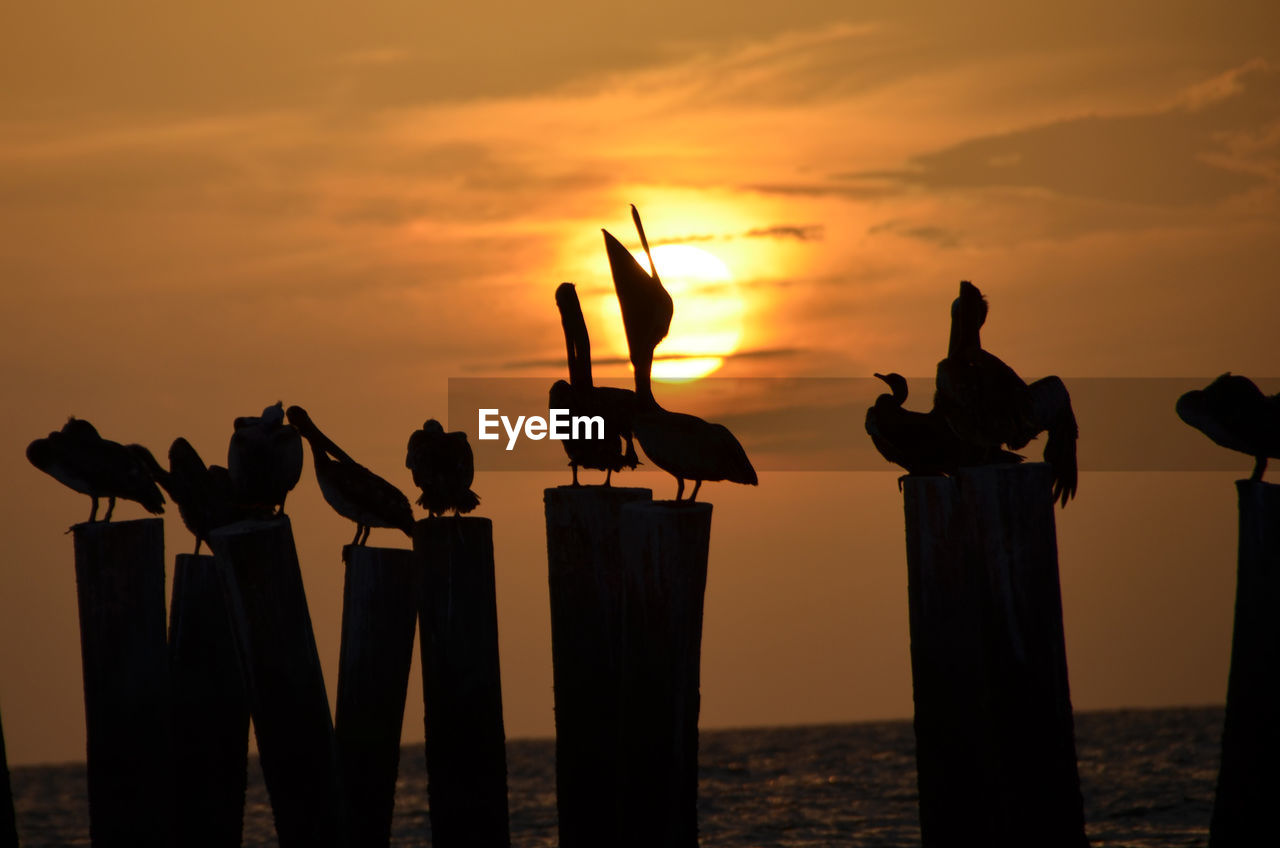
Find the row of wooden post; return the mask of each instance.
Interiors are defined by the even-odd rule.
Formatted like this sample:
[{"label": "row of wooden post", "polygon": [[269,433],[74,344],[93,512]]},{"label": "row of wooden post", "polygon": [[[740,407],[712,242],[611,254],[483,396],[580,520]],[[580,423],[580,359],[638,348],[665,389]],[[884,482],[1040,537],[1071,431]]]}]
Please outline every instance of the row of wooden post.
[{"label": "row of wooden post", "polygon": [[177,557],[169,638],[165,635],[162,521],[157,519],[76,525],[75,545],[86,703],[91,843],[95,846],[239,846],[241,839],[250,716],[281,848],[388,844],[415,624],[420,620],[431,827],[435,846],[509,846],[505,749],[502,719],[491,521],[473,517],[423,520],[415,527],[413,551],[350,547],[343,550],[347,562],[335,734],[289,520],[282,518],[231,525],[212,534],[213,555]]},{"label": "row of wooden post", "polygon": [[[417,524],[413,552],[348,547],[336,737],[334,737],[288,520],[234,526],[214,534],[215,558],[179,557],[170,645],[175,710],[169,723],[163,643],[163,572],[158,520],[77,526],[76,549],[89,732],[90,798],[94,845],[167,844],[170,808],[179,822],[202,821],[180,844],[238,845],[248,716],[252,713],[281,845],[387,845],[414,622],[420,619],[433,845],[509,845],[491,528],[485,519],[428,520]],[[952,477],[908,478],[905,488],[909,603],[921,824],[924,846],[1086,846],[1065,652],[1053,508],[1046,465],[964,469]],[[562,487],[545,491],[556,713],[556,772],[561,846],[697,845],[697,733],[701,623],[710,533],[711,505],[654,503],[648,489]],[[1280,487],[1242,480],[1239,590],[1221,774],[1213,821],[1213,846],[1237,845],[1258,832],[1279,781],[1272,766],[1280,750],[1277,628],[1269,625],[1280,590]],[[180,764],[217,764],[168,782],[164,758],[170,736]],[[190,597],[226,599],[225,612],[190,602]]]}]

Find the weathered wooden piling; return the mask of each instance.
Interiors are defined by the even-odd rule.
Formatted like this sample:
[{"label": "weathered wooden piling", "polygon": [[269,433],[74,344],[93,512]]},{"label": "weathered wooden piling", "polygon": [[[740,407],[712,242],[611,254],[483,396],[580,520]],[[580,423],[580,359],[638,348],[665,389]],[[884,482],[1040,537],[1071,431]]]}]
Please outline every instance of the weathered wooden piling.
[{"label": "weathered wooden piling", "polygon": [[414,551],[424,571],[420,627],[423,674],[427,764],[432,844],[438,848],[473,846],[480,848],[506,848],[510,845],[505,737],[502,710],[492,532],[492,522],[487,518],[465,516],[421,519],[414,528]]},{"label": "weathered wooden piling", "polygon": [[335,728],[344,786],[347,792],[353,846],[385,847],[389,844],[399,760],[401,733],[419,604],[421,567],[411,550],[346,546],[342,555],[346,566]]},{"label": "weathered wooden piling", "polygon": [[621,511],[625,504],[651,501],[652,491],[640,488],[564,486],[544,490],[551,620],[556,734],[556,785],[560,847],[583,848],[621,844],[624,831],[620,766],[621,722],[621,680],[625,650],[624,567],[620,537]]},{"label": "weathered wooden piling", "polygon": [[280,848],[336,846],[348,845],[347,821],[331,717],[289,519],[283,516],[272,520],[239,522],[214,531],[209,540],[216,557],[256,735],[261,766],[271,801]]},{"label": "weathered wooden piling", "polygon": [[1276,799],[1280,796],[1280,721],[1280,675],[1280,617],[1276,617],[1280,606],[1280,485],[1242,479],[1237,482],[1239,514],[1238,563],[1234,626],[1220,769],[1210,831],[1211,848],[1268,844],[1280,839],[1280,829],[1275,816]]},{"label": "weathered wooden piling", "polygon": [[0,721],[0,848],[18,848],[18,838],[15,812],[2,723]]},{"label": "weathered wooden piling", "polygon": [[151,518],[133,521],[80,523],[73,527],[85,698],[90,835],[92,846],[169,846],[172,838],[172,792],[165,603],[163,520]]},{"label": "weathered wooden piling", "polygon": [[904,483],[909,583],[922,833],[924,846],[1086,846],[1067,673],[1050,471],[1043,463],[963,469],[949,480],[908,478]]},{"label": "weathered wooden piling", "polygon": [[624,599],[625,652],[622,677],[621,812],[622,831],[619,846],[697,846],[697,765],[701,632],[712,514],[711,503],[661,501],[632,503],[622,507],[620,534],[625,576]]},{"label": "weathered wooden piling", "polygon": [[169,655],[172,687],[176,845],[205,848],[237,848],[241,844],[247,772],[249,706],[215,557],[181,554],[176,557],[169,634]]},{"label": "weathered wooden piling", "polygon": [[975,778],[987,752],[978,728],[983,727],[982,702],[983,659],[979,569],[966,567],[963,544],[964,528],[952,479],[945,477],[908,477],[904,482],[908,579],[910,642],[921,832],[925,846],[962,844],[965,835],[986,833],[987,787]]}]

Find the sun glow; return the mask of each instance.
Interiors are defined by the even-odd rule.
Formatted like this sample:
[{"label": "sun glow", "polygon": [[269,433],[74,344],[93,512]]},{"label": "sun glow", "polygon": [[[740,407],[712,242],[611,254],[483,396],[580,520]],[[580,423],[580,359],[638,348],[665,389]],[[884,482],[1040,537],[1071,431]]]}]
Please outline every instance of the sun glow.
[{"label": "sun glow", "polygon": [[[661,281],[674,300],[674,314],[669,333],[656,349],[652,378],[665,382],[678,382],[696,379],[709,375],[721,367],[725,358],[737,350],[742,340],[745,302],[726,264],[709,251],[688,244],[667,244],[651,248]],[[643,268],[651,268],[642,249],[632,252]],[[625,337],[620,334],[611,339],[624,355],[626,347]],[[615,298],[604,298],[612,312],[618,312]],[[620,326],[620,318],[610,317],[609,326]]]}]

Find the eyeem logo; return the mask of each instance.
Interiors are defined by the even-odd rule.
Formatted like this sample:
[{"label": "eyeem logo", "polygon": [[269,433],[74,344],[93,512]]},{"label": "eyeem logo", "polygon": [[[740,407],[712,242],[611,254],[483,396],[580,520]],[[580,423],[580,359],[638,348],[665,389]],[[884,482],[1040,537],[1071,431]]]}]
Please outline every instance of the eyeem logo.
[{"label": "eyeem logo", "polygon": [[478,439],[483,440],[498,440],[500,436],[496,429],[500,423],[509,438],[505,450],[512,451],[523,429],[524,436],[535,441],[547,438],[554,440],[604,439],[604,421],[602,416],[571,416],[568,409],[549,409],[549,419],[538,416],[517,416],[514,424],[496,408],[480,408],[478,412]]}]

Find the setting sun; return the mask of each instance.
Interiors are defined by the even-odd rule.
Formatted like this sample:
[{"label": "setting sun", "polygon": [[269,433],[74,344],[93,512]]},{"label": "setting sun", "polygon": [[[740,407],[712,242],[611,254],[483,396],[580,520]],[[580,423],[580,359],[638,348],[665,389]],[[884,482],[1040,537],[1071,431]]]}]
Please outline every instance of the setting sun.
[{"label": "setting sun", "polygon": [[[669,334],[657,348],[653,371],[654,380],[673,382],[697,379],[711,374],[723,364],[724,358],[738,350],[742,339],[745,303],[728,267],[720,258],[705,249],[685,244],[665,244],[651,248],[663,284],[674,300],[675,310]],[[619,328],[609,341],[623,356],[626,352],[626,341],[621,331],[617,302],[612,298],[604,298],[604,309],[612,313],[605,325]],[[632,253],[644,268],[649,269],[647,258],[641,249]]]}]

